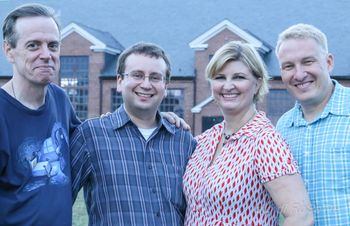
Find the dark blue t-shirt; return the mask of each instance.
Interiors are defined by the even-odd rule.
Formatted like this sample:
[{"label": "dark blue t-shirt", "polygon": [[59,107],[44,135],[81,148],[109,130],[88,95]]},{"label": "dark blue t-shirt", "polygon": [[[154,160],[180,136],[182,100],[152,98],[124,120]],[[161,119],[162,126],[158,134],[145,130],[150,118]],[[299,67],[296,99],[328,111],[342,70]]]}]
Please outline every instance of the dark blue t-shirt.
[{"label": "dark blue t-shirt", "polygon": [[80,122],[77,117],[65,92],[55,84],[49,84],[44,105],[37,110],[32,110],[24,106],[12,97],[2,89],[0,89],[0,225],[43,226],[67,226],[72,224],[72,209],[69,150],[68,145],[69,135]]}]

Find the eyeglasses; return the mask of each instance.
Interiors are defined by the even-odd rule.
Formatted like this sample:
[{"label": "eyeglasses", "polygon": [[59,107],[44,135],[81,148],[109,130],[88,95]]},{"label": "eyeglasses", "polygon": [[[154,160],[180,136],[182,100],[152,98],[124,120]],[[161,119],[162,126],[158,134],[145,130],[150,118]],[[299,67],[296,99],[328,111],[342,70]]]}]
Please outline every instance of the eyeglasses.
[{"label": "eyeglasses", "polygon": [[150,83],[155,84],[157,84],[164,81],[164,76],[161,74],[157,73],[153,73],[147,76],[142,72],[137,71],[133,71],[129,73],[127,73],[121,74],[126,77],[127,77],[136,82],[141,82],[145,81],[146,77],[148,77]]}]

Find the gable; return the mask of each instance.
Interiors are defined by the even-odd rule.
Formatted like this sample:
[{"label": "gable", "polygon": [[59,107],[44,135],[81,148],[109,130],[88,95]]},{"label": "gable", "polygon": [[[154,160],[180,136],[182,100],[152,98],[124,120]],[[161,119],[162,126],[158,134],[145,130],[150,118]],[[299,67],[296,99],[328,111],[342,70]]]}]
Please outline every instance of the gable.
[{"label": "gable", "polygon": [[230,31],[235,34],[243,40],[251,44],[261,52],[265,54],[271,51],[271,48],[266,45],[262,41],[257,38],[229,21],[229,20],[226,19],[224,20],[207,31],[189,43],[190,48],[197,50],[203,50],[208,48],[208,46],[207,41],[226,29]]},{"label": "gable", "polygon": [[71,34],[75,32],[93,44],[90,46],[90,50],[94,51],[95,52],[105,52],[111,54],[117,54],[121,53],[122,49],[120,49],[113,47],[107,45],[109,44],[100,39],[102,38],[95,37],[97,36],[94,33],[98,32],[94,29],[92,33],[83,28],[82,26],[75,23],[70,23],[70,24],[63,28],[61,32],[62,33],[61,38],[62,36],[62,41],[64,39]]}]

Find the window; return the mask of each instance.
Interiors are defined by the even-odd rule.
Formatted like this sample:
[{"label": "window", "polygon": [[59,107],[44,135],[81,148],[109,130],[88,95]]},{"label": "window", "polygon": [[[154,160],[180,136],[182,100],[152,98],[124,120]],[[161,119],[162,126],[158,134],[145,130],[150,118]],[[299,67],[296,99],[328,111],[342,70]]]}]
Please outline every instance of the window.
[{"label": "window", "polygon": [[115,111],[123,102],[123,101],[122,97],[120,93],[118,93],[116,88],[112,88],[111,91],[111,112]]},{"label": "window", "polygon": [[223,121],[223,116],[211,116],[209,117],[202,117],[202,132],[203,132],[210,128],[216,124],[217,124]]},{"label": "window", "polygon": [[184,115],[184,97],[183,90],[181,89],[168,89],[167,92],[167,97],[164,99],[163,100],[160,107],[160,111],[165,112],[173,112],[183,119]]},{"label": "window", "polygon": [[87,119],[88,113],[88,78],[89,68],[88,63],[89,65],[89,60],[87,56],[61,56],[60,82],[60,86],[66,91],[75,109],[78,117],[82,120]]},{"label": "window", "polygon": [[271,89],[267,97],[267,116],[275,126],[278,120],[283,114],[294,106],[295,101],[290,94],[286,91],[288,90]]}]

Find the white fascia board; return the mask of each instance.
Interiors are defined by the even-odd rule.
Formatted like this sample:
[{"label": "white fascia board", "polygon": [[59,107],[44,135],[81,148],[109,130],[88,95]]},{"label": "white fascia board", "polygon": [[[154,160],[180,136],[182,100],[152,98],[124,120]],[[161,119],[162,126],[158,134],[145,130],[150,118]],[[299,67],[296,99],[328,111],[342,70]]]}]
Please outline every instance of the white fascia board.
[{"label": "white fascia board", "polygon": [[213,96],[211,96],[209,97],[197,105],[192,108],[191,111],[193,113],[200,113],[202,111],[203,107],[204,107],[212,101],[214,100]]},{"label": "white fascia board", "polygon": [[105,52],[113,54],[120,53],[120,50],[114,49],[107,47],[105,43],[101,41],[82,28],[78,25],[74,23],[71,23],[61,30],[61,39],[63,39],[72,33],[75,32],[77,33],[87,40],[93,44],[90,48],[92,51],[99,52]]},{"label": "white fascia board", "polygon": [[62,32],[62,40],[70,34],[74,32],[76,32],[89,41],[94,45],[99,46],[105,46],[105,44],[95,37],[82,28],[78,25],[74,23],[71,23],[63,29],[62,28],[61,34]]},{"label": "white fascia board", "polygon": [[240,28],[229,21],[225,19],[221,22],[213,27],[203,34],[191,42],[189,44],[190,48],[197,50],[202,50],[206,49],[208,45],[205,42],[216,35],[222,31],[222,30],[227,29],[236,34],[244,40],[251,44],[256,48],[260,49],[264,52],[269,52],[270,50],[269,48],[263,45],[263,43],[251,35]]},{"label": "white fascia board", "polygon": [[91,46],[90,49],[95,52],[104,52],[114,55],[119,54],[122,52],[119,50],[107,47],[104,45],[105,46],[101,46],[93,45],[95,46]]}]

